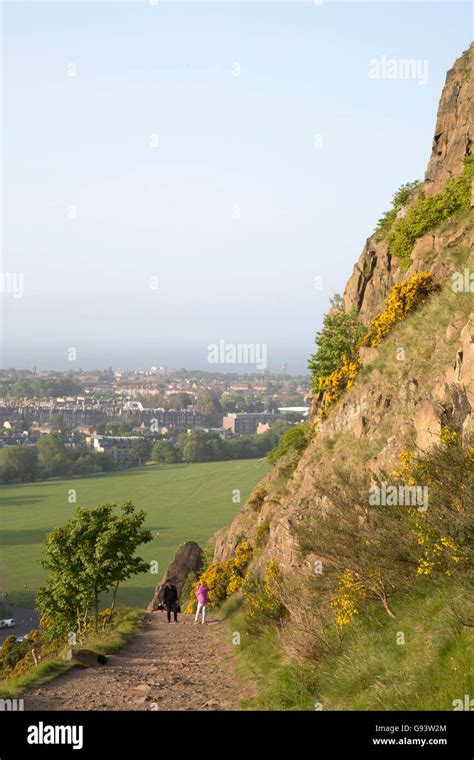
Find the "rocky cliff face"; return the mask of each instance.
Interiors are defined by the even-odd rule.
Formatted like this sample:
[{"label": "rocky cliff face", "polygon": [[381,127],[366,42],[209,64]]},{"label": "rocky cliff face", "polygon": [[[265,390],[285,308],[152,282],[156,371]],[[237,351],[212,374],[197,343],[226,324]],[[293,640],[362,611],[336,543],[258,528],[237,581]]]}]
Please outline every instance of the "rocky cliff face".
[{"label": "rocky cliff face", "polygon": [[[321,498],[316,495],[315,482],[329,473],[336,463],[344,463],[357,471],[363,467],[375,470],[393,468],[404,448],[415,447],[425,451],[438,440],[441,427],[448,423],[462,435],[474,429],[474,296],[467,286],[462,293],[446,287],[410,319],[398,326],[386,341],[376,349],[366,349],[361,357],[363,368],[355,384],[343,397],[324,422],[290,475],[276,466],[258,486],[231,525],[216,535],[215,561],[229,558],[242,534],[254,543],[260,528],[265,527],[267,541],[255,564],[256,571],[270,558],[275,559],[286,572],[301,572],[303,568],[293,526],[311,511],[324,509]],[[430,271],[436,281],[445,281],[453,272],[474,270],[474,220],[466,215],[459,219],[452,219],[416,242],[408,271],[404,273],[388,249],[385,241],[369,237],[346,286],[344,297],[345,309],[356,308],[365,325],[380,311],[392,286],[418,272]],[[473,129],[474,44],[455,63],[447,75],[439,106],[432,152],[423,187],[426,193],[438,193],[450,178],[462,173],[464,156],[470,155]]]},{"label": "rocky cliff face", "polygon": [[[439,105],[431,153],[422,190],[428,194],[438,193],[450,178],[458,176],[462,172],[464,158],[471,154],[473,134],[474,82],[473,66],[474,44],[455,63],[447,75]],[[378,241],[373,234],[367,240],[346,286],[344,294],[345,306],[347,310],[354,306],[359,312],[362,320],[366,325],[375,313],[381,310],[386,296],[393,284],[400,281],[404,276],[400,268],[389,252],[385,241]],[[443,247],[443,241],[437,241],[431,235],[418,241],[414,254],[414,266],[409,275],[424,267],[440,279],[446,274],[439,256],[429,253],[439,253]]]},{"label": "rocky cliff face", "polygon": [[457,176],[462,170],[463,158],[472,152],[473,128],[474,80],[472,72],[474,50],[473,45],[456,61],[452,69],[448,71],[445,84],[439,104],[431,155],[425,175],[425,192],[432,194],[437,193],[449,178]]}]

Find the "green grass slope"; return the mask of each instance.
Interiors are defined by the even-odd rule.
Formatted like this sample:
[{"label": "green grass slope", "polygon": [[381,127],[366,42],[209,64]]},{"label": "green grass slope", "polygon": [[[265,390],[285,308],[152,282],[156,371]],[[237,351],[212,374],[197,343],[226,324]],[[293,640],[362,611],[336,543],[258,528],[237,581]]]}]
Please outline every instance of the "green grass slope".
[{"label": "green grass slope", "polygon": [[[121,503],[129,499],[147,512],[146,526],[155,534],[154,540],[142,548],[141,555],[148,561],[157,560],[159,564],[159,576],[148,574],[139,575],[124,584],[118,596],[118,603],[142,607],[150,601],[154,587],[171,560],[178,545],[187,540],[196,540],[202,545],[220,528],[232,519],[255,485],[267,471],[267,463],[261,460],[239,460],[235,461],[196,464],[154,465],[98,476],[0,487],[0,569],[2,584],[8,592],[9,601],[33,607],[35,589],[42,582],[44,575],[38,561],[41,555],[41,543],[48,531],[68,520],[79,506],[92,507],[100,503]],[[76,505],[68,501],[72,488],[77,494]],[[240,490],[240,504],[233,501],[234,489]]]},{"label": "green grass slope", "polygon": [[276,629],[268,629],[263,636],[257,637],[247,634],[240,609],[228,610],[230,630],[241,632],[239,669],[242,676],[253,675],[260,687],[258,696],[243,706],[249,709],[272,710],[453,710],[453,701],[474,693],[474,629],[460,619],[463,609],[461,598],[452,606],[454,588],[448,582],[435,583],[430,579],[419,580],[412,592],[394,597],[393,604],[397,619],[390,620],[379,605],[374,605],[360,613],[344,635],[340,652],[301,667],[292,665],[283,659]]}]

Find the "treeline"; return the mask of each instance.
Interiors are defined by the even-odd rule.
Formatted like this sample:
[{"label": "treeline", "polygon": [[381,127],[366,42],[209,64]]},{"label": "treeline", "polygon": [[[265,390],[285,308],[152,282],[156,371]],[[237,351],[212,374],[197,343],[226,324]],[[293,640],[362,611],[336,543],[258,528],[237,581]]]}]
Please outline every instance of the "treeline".
[{"label": "treeline", "polygon": [[8,446],[0,449],[0,483],[7,483],[15,481],[27,482],[54,477],[65,477],[90,474],[111,470],[115,467],[112,459],[104,453],[100,453],[83,449],[66,447],[63,436],[59,433],[52,433],[39,438],[36,446],[16,445]]},{"label": "treeline", "polygon": [[76,396],[82,394],[82,387],[80,383],[72,377],[66,376],[60,376],[56,377],[38,377],[20,378],[13,381],[2,381],[2,393],[10,396],[14,398],[39,398],[69,396]]},{"label": "treeline", "polygon": [[194,430],[189,433],[180,433],[175,441],[164,439],[157,442],[153,447],[151,454],[152,461],[163,464],[221,461],[225,460],[259,458],[266,456],[269,452],[277,446],[281,437],[290,426],[289,422],[282,420],[278,420],[264,433],[223,440],[217,433]]},{"label": "treeline", "polygon": [[[127,466],[140,466],[149,461],[162,464],[206,462],[240,459],[262,458],[278,446],[280,440],[287,430],[295,430],[287,420],[278,420],[264,434],[244,436],[223,441],[217,433],[196,430],[180,433],[176,439],[164,438],[158,440],[148,437],[138,438],[131,445]],[[0,449],[0,483],[27,482],[57,477],[69,477],[106,472],[116,469],[117,465],[109,454],[78,447],[66,446],[64,434],[57,432],[41,436],[35,446],[28,446],[23,444],[8,446]]]}]

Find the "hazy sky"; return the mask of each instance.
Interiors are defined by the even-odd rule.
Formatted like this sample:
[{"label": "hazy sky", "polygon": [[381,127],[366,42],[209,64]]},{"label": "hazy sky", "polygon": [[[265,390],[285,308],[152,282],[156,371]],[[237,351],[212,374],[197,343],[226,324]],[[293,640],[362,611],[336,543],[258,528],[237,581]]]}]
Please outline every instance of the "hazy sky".
[{"label": "hazy sky", "polygon": [[[146,367],[157,365],[216,368],[207,364],[208,345],[220,341],[268,345],[268,366],[276,371],[286,359],[289,372],[303,371],[331,294],[342,290],[366,239],[400,183],[422,177],[429,157],[437,106],[447,69],[468,45],[472,34],[471,6],[467,3],[267,2],[143,2],[3,2],[2,134],[3,248],[2,272],[23,274],[23,297],[2,293],[3,367]],[[420,75],[410,79],[371,79],[369,61],[387,59],[416,59]],[[77,362],[67,361],[70,347],[76,348]]]}]

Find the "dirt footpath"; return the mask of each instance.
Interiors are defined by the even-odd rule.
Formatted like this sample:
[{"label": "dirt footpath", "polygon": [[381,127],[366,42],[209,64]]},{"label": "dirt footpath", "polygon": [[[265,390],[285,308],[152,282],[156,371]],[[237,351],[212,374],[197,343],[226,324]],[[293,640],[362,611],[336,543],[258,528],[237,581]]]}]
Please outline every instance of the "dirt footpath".
[{"label": "dirt footpath", "polygon": [[237,680],[234,670],[234,656],[225,623],[211,618],[205,625],[195,624],[191,616],[181,615],[178,624],[168,624],[164,611],[147,614],[143,628],[126,648],[108,657],[108,664],[85,669],[74,669],[63,676],[40,687],[32,688],[23,694],[25,710],[232,710],[237,709],[241,698],[252,696],[254,688]]}]

